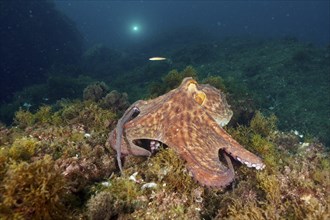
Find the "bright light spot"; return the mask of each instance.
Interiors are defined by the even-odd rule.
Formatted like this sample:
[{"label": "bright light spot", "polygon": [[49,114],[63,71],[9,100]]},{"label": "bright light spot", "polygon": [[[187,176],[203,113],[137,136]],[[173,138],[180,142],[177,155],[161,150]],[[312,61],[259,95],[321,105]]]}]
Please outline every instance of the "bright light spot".
[{"label": "bright light spot", "polygon": [[139,28],[138,26],[133,26],[133,31],[136,32],[140,29]]}]

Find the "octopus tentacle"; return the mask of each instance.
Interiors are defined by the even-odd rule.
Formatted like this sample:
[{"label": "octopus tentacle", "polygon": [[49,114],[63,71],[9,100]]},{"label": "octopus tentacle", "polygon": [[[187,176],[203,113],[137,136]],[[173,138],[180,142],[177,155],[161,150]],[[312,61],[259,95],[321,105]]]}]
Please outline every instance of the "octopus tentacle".
[{"label": "octopus tentacle", "polygon": [[160,140],[174,149],[187,163],[186,165],[188,169],[199,183],[212,187],[224,187],[230,184],[234,178],[234,170],[231,161],[226,152],[223,151],[228,167],[221,163],[219,156],[219,149],[224,149],[227,145],[227,140],[217,134],[212,125],[218,127],[219,125],[214,122],[211,117],[197,110],[198,111],[195,118],[190,117],[186,111],[182,112],[182,114],[178,114],[171,120],[183,122],[180,125],[171,127],[171,129],[167,130],[164,140]]},{"label": "octopus tentacle", "polygon": [[225,151],[223,154],[227,163],[228,166],[232,173],[234,173],[235,172],[233,166],[233,165],[230,158]]},{"label": "octopus tentacle", "polygon": [[122,171],[121,152],[123,130],[124,125],[140,112],[138,108],[136,106],[132,106],[134,107],[128,109],[124,114],[118,121],[116,128],[116,140],[115,147],[117,154],[117,162],[121,173]]},{"label": "octopus tentacle", "polygon": [[223,149],[223,150],[236,160],[249,167],[253,167],[257,169],[258,170],[262,170],[265,166],[265,165],[259,157],[247,150],[243,147],[227,133],[224,129],[220,127],[216,127],[215,130],[218,134],[220,136],[224,139],[226,140],[226,144]]}]

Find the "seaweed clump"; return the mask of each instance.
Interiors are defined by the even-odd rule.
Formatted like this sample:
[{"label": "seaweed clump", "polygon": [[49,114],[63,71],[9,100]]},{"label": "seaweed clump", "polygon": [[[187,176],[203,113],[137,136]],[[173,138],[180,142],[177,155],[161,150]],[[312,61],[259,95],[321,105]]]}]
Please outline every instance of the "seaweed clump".
[{"label": "seaweed clump", "polygon": [[19,138],[15,139],[11,147],[8,151],[8,156],[13,159],[16,160],[18,160],[29,161],[31,158],[35,153],[39,146],[38,147],[38,142],[35,138],[25,137],[21,137],[23,138]]},{"label": "seaweed clump", "polygon": [[[137,163],[135,158],[129,158],[131,166],[126,168],[122,177],[114,176],[104,184],[101,190],[94,195],[87,203],[87,215],[92,219],[108,219],[114,217],[122,218],[145,219],[156,219],[160,218],[171,219],[175,218],[180,219],[184,219],[190,217],[194,219],[199,218],[203,200],[202,196],[204,192],[203,188],[198,185],[189,174],[184,165],[184,161],[180,159],[172,149],[163,149],[148,161]],[[133,173],[130,177],[127,173]]]},{"label": "seaweed clump", "polygon": [[100,105],[102,107],[110,110],[117,113],[122,113],[128,108],[130,104],[128,100],[128,96],[127,93],[119,93],[118,91],[114,90],[113,89],[110,93],[106,94],[106,96],[101,100]]},{"label": "seaweed clump", "polygon": [[150,91],[149,91],[152,97],[156,97],[165,93],[172,89],[173,89],[179,86],[182,81],[185,77],[192,77],[197,80],[197,73],[195,69],[191,66],[187,66],[183,71],[179,72],[177,70],[173,70],[171,71],[166,75],[162,78],[162,82],[157,83],[153,83],[150,87]]},{"label": "seaweed clump", "polygon": [[236,128],[230,128],[229,131],[235,139],[250,150],[255,152],[263,157],[267,167],[271,168],[275,168],[278,163],[279,158],[279,154],[275,144],[271,141],[274,141],[276,136],[277,129],[276,124],[277,119],[274,114],[269,117],[264,117],[261,113],[257,111],[252,119],[249,124],[249,126],[240,125]]},{"label": "seaweed clump", "polygon": [[237,186],[232,192],[227,192],[222,196],[214,200],[226,205],[226,207],[220,207],[217,212],[216,219],[251,219],[252,217],[258,219],[280,218],[299,219],[327,219],[329,215],[328,205],[329,197],[326,192],[330,185],[330,177],[327,171],[329,164],[328,155],[323,145],[314,140],[309,143],[303,142],[289,134],[278,131],[276,127],[276,119],[274,116],[266,117],[258,112],[251,121],[249,126],[240,126],[235,129],[229,129],[232,135],[240,142],[252,151],[256,152],[262,156],[266,164],[266,169],[257,173],[243,167],[238,170],[238,180],[240,181]]},{"label": "seaweed clump", "polygon": [[136,209],[140,207],[145,203],[145,199],[143,199],[142,192],[138,185],[134,182],[130,180],[123,178],[118,178],[108,181],[109,186],[99,193],[93,196],[87,203],[88,215],[90,219],[109,219],[116,216],[123,216],[127,214],[131,213]]},{"label": "seaweed clump", "polygon": [[151,181],[156,181],[161,183],[159,184],[165,184],[164,186],[167,190],[184,193],[191,190],[191,188],[198,186],[189,174],[188,170],[186,168],[183,160],[179,158],[179,156],[175,153],[173,149],[163,149],[158,153],[148,162],[148,174],[147,178]]},{"label": "seaweed clump", "polygon": [[114,112],[100,108],[98,103],[91,101],[77,101],[71,102],[63,99],[54,106],[42,106],[35,113],[22,109],[16,112],[15,126],[8,128],[1,126],[0,131],[4,136],[0,140],[0,202],[1,218],[14,219],[56,219],[63,217],[70,219],[77,215],[72,212],[79,210],[88,198],[88,189],[97,181],[108,178],[115,171],[115,164],[113,154],[104,145],[107,138],[105,134],[110,130],[116,116]]},{"label": "seaweed clump", "polygon": [[9,165],[2,184],[1,190],[2,198],[1,209],[2,217],[6,218],[43,219],[53,219],[67,217],[70,212],[65,203],[65,199],[68,189],[67,183],[59,171],[54,170],[54,160],[48,155],[39,160],[29,163],[26,162],[20,163],[15,162]]},{"label": "seaweed clump", "polygon": [[[138,209],[131,215],[137,219],[141,218],[156,219],[160,218],[171,219],[186,219],[190,218],[195,219],[200,219],[200,213],[202,209],[202,206],[204,190],[192,177],[186,168],[183,160],[177,155],[173,149],[168,148],[162,149],[158,153],[139,169],[139,173],[144,176],[146,182],[156,183],[157,187],[145,192],[146,197],[148,202],[144,209]],[[147,170],[147,172],[143,172],[143,170]]]},{"label": "seaweed clump", "polygon": [[94,83],[89,85],[85,88],[83,92],[83,96],[84,100],[90,100],[96,102],[100,100],[103,96],[105,96],[108,91],[108,89],[107,85],[103,82],[96,82]]},{"label": "seaweed clump", "polygon": [[[312,161],[307,157],[292,157],[288,156],[287,152],[280,152],[280,155],[284,158],[290,157],[290,161],[286,165],[282,164],[280,169],[276,172],[271,172],[267,170],[257,173],[256,180],[249,183],[250,186],[246,189],[242,188],[240,183],[231,193],[226,193],[226,196],[222,198],[222,204],[226,203],[227,208],[220,208],[216,219],[251,219],[252,217],[258,219],[271,219],[275,217],[281,219],[281,218],[290,219],[329,219],[329,205],[328,207],[329,197],[327,194],[330,184],[328,171],[326,166],[320,165],[320,162],[325,159],[326,155],[322,151],[319,144],[315,143],[309,147],[309,154],[315,159]],[[322,177],[320,181],[312,175],[317,172]],[[249,199],[247,201],[246,196],[247,194]]]},{"label": "seaweed clump", "polygon": [[116,90],[112,90],[111,92],[108,92],[109,90],[107,85],[103,82],[97,82],[92,84],[91,84],[85,88],[83,92],[83,96],[84,100],[98,103],[101,108],[109,110],[113,112],[121,114],[124,111],[128,108],[130,104],[128,100],[128,96],[127,93],[121,93]]},{"label": "seaweed clump", "polygon": [[222,92],[226,92],[227,89],[226,88],[224,81],[221,76],[208,76],[208,77],[203,79],[202,83],[205,84],[209,84],[222,91]]}]

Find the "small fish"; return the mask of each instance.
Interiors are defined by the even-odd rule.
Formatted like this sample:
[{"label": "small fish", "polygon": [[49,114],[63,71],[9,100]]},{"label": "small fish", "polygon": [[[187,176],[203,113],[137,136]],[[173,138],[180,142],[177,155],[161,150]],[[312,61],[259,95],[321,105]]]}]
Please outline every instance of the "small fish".
[{"label": "small fish", "polygon": [[163,57],[162,57],[152,57],[148,59],[151,61],[162,61],[167,59]]}]

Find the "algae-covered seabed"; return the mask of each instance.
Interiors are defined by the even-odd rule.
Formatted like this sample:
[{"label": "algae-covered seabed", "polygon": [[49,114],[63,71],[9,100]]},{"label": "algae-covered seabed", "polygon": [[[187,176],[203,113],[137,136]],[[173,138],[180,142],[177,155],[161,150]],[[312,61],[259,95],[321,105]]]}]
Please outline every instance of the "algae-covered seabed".
[{"label": "algae-covered seabed", "polygon": [[[22,109],[15,113],[13,126],[0,125],[0,217],[6,219],[56,219],[60,218],[101,219],[268,219],[329,219],[330,189],[329,152],[319,139],[328,142],[329,116],[329,48],[322,49],[300,43],[292,39],[277,41],[243,41],[235,39],[210,44],[187,46],[167,52],[172,61],[167,63],[152,63],[129,69],[119,77],[108,78],[100,72],[96,78],[107,83],[93,83],[80,93],[85,95],[82,100],[62,100],[52,105],[45,105],[32,112]],[[160,150],[156,155],[148,159],[129,156],[125,161],[124,174],[120,177],[115,161],[115,153],[106,143],[108,132],[114,128],[116,121],[128,105],[128,99],[155,97],[177,86],[185,76],[193,76],[201,82],[209,83],[227,92],[227,98],[234,111],[234,117],[226,129],[235,139],[252,152],[263,158],[267,168],[260,172],[235,163],[236,178],[233,184],[225,189],[211,189],[198,185],[189,174],[180,158],[169,148]],[[115,88],[129,95],[111,91]],[[194,66],[185,68],[188,63]]]}]

